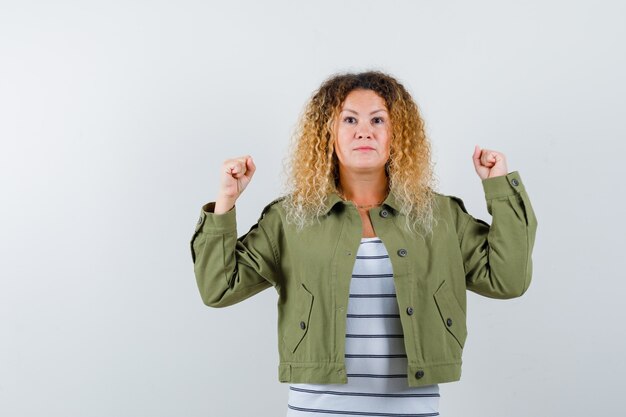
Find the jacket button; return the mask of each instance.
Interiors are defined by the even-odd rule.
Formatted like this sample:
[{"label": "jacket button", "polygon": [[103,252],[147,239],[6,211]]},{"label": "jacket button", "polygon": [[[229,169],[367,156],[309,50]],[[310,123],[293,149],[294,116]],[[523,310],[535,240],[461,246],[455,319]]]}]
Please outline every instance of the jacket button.
[{"label": "jacket button", "polygon": [[380,212],[380,216],[384,218],[387,218],[389,214],[388,210],[384,209],[383,208]]},{"label": "jacket button", "polygon": [[405,249],[399,249],[397,252],[397,254],[401,257],[405,257],[407,254],[407,250]]},{"label": "jacket button", "polygon": [[198,225],[200,225],[201,224],[203,219],[202,220],[202,216],[200,216],[198,221],[197,224]]},{"label": "jacket button", "polygon": [[300,327],[303,331],[306,327],[306,325],[304,321],[301,321],[300,323]]},{"label": "jacket button", "polygon": [[511,181],[511,183],[513,186],[517,186],[519,185],[519,181],[517,179],[513,178]]},{"label": "jacket button", "polygon": [[447,318],[446,323],[448,327],[451,327],[453,323],[453,322],[451,318]]},{"label": "jacket button", "polygon": [[406,311],[409,316],[412,315],[413,315],[414,311],[415,310],[411,307],[408,307]]},{"label": "jacket button", "polygon": [[415,375],[416,379],[421,379],[424,375],[424,371],[422,370],[418,370]]}]

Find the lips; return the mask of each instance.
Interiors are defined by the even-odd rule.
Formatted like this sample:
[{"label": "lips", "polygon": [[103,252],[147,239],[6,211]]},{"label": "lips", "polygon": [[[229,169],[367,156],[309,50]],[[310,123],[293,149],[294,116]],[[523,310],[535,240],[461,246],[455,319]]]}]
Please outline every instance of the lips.
[{"label": "lips", "polygon": [[370,147],[357,147],[359,148],[355,148],[355,150],[374,150],[374,148]]}]

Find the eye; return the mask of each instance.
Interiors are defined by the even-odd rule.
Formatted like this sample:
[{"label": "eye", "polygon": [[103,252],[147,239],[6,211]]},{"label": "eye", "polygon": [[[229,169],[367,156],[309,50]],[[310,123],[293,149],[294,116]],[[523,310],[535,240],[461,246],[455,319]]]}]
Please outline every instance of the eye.
[{"label": "eye", "polygon": [[351,116],[348,116],[344,118],[344,122],[351,124],[356,123],[356,119],[355,118]]},{"label": "eye", "polygon": [[381,117],[374,117],[372,120],[373,123],[376,124],[380,124],[384,123],[384,119]]}]

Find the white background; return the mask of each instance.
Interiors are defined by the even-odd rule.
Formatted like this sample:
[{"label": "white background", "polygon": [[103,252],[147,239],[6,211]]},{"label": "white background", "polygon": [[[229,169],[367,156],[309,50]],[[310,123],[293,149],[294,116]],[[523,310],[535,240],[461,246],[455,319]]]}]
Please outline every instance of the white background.
[{"label": "white background", "polygon": [[410,90],[423,112],[433,147],[440,192],[460,196],[473,215],[489,221],[480,182],[471,161],[474,144],[504,152],[511,171],[519,170],[538,217],[533,283],[524,297],[504,302],[468,294],[469,332],[461,381],[441,385],[442,417],[615,416],[622,412],[626,344],[624,304],[624,173],[626,93],[626,8],[621,1],[271,1],[98,1],[0,1],[0,415],[9,417],[140,416],[284,416],[288,386],[277,382],[276,295],[271,289],[226,310],[203,306],[194,279],[189,243],[202,205],[216,197],[219,166],[224,159],[250,153],[259,170],[238,205],[239,233],[244,233],[256,221],[263,206],[281,194],[281,165],[294,124],[306,100],[325,78],[336,71],[378,69],[394,74]]}]

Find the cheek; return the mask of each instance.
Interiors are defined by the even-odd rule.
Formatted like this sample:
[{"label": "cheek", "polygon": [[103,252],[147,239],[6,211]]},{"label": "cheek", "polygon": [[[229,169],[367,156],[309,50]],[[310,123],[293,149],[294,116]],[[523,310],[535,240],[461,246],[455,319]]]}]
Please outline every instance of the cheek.
[{"label": "cheek", "polygon": [[343,150],[348,148],[349,144],[349,132],[346,131],[346,129],[340,129],[342,128],[338,129],[335,144],[335,149],[338,154],[343,152]]},{"label": "cheek", "polygon": [[384,153],[385,159],[389,159],[390,155],[390,148],[388,145],[385,149]]},{"label": "cheek", "polygon": [[338,140],[340,140],[345,141],[347,137],[348,139],[352,133],[352,129],[348,126],[343,126],[342,124],[337,130],[337,136]]},{"label": "cheek", "polygon": [[391,134],[390,132],[386,132],[383,134],[384,140],[383,138],[384,144],[383,148],[384,148],[386,153],[388,154],[390,153],[391,145]]}]

